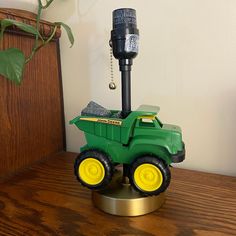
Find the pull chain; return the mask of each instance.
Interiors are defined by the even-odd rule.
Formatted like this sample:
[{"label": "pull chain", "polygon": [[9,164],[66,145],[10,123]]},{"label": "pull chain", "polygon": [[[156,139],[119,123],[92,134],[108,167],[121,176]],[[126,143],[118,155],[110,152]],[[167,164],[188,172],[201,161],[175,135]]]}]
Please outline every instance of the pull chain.
[{"label": "pull chain", "polygon": [[111,78],[111,82],[109,84],[109,89],[114,90],[116,89],[116,85],[114,81],[113,65],[113,56],[112,47],[110,47],[110,74],[111,72],[110,76]]}]

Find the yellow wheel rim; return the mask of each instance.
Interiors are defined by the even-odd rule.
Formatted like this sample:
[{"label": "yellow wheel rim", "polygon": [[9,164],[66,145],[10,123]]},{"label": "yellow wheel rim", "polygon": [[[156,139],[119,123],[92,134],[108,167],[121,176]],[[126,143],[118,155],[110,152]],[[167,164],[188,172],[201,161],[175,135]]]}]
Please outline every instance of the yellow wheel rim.
[{"label": "yellow wheel rim", "polygon": [[145,163],[147,164],[142,164],[136,168],[135,172],[134,173],[134,180],[136,184],[136,185],[140,190],[148,192],[157,191],[155,190],[159,189],[163,182],[163,177],[162,173],[159,168],[152,164]]},{"label": "yellow wheel rim", "polygon": [[94,158],[86,158],[86,159],[82,161],[79,167],[78,172],[79,175],[83,182],[84,182],[89,185],[96,185],[103,181],[105,175],[105,171],[104,167],[100,161]]}]

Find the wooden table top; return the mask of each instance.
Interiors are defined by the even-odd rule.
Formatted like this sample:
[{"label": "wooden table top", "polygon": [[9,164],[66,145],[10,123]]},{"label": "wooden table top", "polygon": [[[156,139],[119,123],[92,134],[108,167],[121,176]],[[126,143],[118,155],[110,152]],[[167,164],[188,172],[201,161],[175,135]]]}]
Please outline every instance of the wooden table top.
[{"label": "wooden table top", "polygon": [[197,236],[204,235],[209,236],[236,235],[236,178],[225,176],[180,169],[172,169],[172,181],[166,195],[167,197],[166,202],[162,208],[155,212],[144,216],[134,217],[121,217],[109,215],[100,211],[94,207],[91,201],[91,192],[78,183],[73,174],[73,161],[76,154],[70,153],[61,153],[51,159],[36,165],[18,174],[0,185],[0,235],[67,235],[71,236],[76,235],[105,235],[109,236],[122,235],[135,235],[182,236]]}]

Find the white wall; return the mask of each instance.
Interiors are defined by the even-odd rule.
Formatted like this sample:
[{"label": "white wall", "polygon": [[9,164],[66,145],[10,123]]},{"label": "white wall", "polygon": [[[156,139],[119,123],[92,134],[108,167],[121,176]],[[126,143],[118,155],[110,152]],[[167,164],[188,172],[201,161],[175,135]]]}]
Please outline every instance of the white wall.
[{"label": "white wall", "polygon": [[37,12],[38,0],[14,0],[16,1],[12,0],[8,1],[4,0],[6,1],[0,1],[0,8],[8,8],[19,9],[28,11],[36,13]]},{"label": "white wall", "polygon": [[132,77],[132,98],[133,110],[141,104],[159,105],[161,109],[159,116],[162,121],[180,125],[183,131],[183,135],[187,150],[186,160],[179,167],[219,173],[230,175],[236,175],[236,55],[236,0],[151,0],[147,1],[133,0],[57,0],[44,16],[52,20],[62,20],[71,25],[75,35],[75,46],[71,49],[67,48],[69,44],[64,34],[61,40],[61,50],[65,108],[68,151],[79,151],[79,147],[84,143],[81,132],[72,126],[68,125],[69,120],[75,117],[91,99],[109,108],[120,108],[120,76],[118,70],[117,63],[114,59],[116,81],[119,87],[116,91],[109,91],[108,86],[110,73],[108,40],[110,36],[112,10],[122,7],[136,8],[140,33],[140,51],[138,56],[134,61]]}]

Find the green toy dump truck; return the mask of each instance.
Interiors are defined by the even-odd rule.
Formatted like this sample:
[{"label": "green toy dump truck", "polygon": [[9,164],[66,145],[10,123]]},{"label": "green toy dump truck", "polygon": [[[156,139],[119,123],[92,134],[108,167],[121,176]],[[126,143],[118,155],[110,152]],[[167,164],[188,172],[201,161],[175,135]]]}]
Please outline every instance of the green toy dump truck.
[{"label": "green toy dump truck", "polygon": [[165,190],[169,185],[171,176],[169,166],[172,163],[182,162],[185,157],[185,148],[182,139],[181,129],[176,125],[163,124],[156,116],[159,111],[159,107],[142,105],[137,110],[133,111],[124,119],[118,118],[114,118],[118,111],[111,111],[111,116],[107,117],[103,117],[90,115],[81,115],[72,120],[69,124],[75,124],[80,130],[84,131],[87,142],[87,144],[81,148],[81,152],[75,162],[75,174],[80,182],[85,186],[91,189],[98,190],[103,189],[110,183],[114,171],[114,167],[118,164],[124,164],[130,170],[128,175],[131,184],[135,189],[147,195],[157,195]]}]

